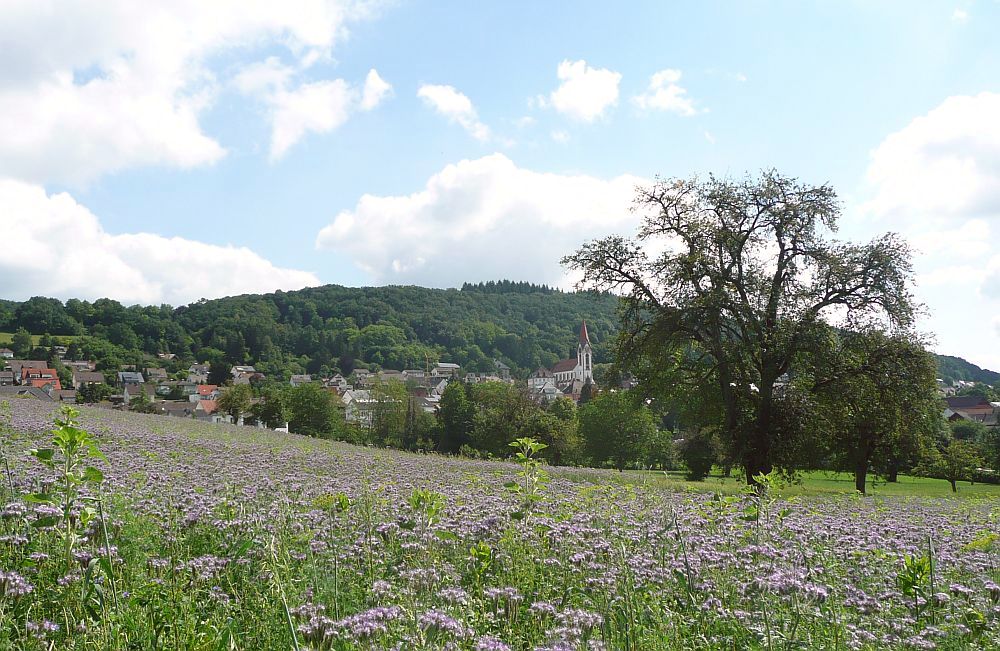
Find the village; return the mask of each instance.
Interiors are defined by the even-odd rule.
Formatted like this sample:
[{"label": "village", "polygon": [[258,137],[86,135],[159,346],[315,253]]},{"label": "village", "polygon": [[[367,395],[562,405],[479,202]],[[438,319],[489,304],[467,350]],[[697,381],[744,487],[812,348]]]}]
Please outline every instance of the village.
[{"label": "village", "polygon": [[[17,397],[52,402],[93,404],[112,409],[134,409],[141,404],[142,411],[172,417],[191,418],[210,423],[230,423],[232,418],[219,407],[219,399],[227,386],[249,385],[256,388],[275,381],[250,365],[233,365],[224,383],[209,383],[210,365],[196,362],[172,378],[165,367],[151,364],[143,368],[128,365],[115,370],[98,371],[93,361],[67,359],[68,346],[52,345],[50,360],[14,359],[14,351],[0,347],[0,397]],[[434,414],[446,387],[453,381],[475,384],[493,382],[523,386],[529,398],[537,404],[546,405],[563,396],[577,403],[598,388],[594,379],[593,350],[585,321],[580,326],[576,355],[560,361],[550,368],[540,367],[524,379],[513,378],[509,366],[495,359],[493,373],[464,372],[460,365],[441,361],[424,369],[356,369],[346,377],[339,373],[326,377],[302,374],[289,376],[287,384],[293,387],[314,382],[340,399],[346,422],[366,427],[371,425],[373,406],[377,403],[371,388],[380,383],[399,382],[405,387],[412,401],[427,414]],[[57,360],[65,370],[61,379],[51,360]],[[173,360],[168,353],[157,358],[160,363]],[[235,424],[247,424],[241,415]]]}]

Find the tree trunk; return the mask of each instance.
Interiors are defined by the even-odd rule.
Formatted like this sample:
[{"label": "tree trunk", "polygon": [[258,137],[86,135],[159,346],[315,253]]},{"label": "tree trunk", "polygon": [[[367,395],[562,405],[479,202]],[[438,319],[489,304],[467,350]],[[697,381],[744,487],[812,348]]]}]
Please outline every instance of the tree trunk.
[{"label": "tree trunk", "polygon": [[864,496],[866,493],[866,479],[868,471],[868,463],[866,459],[859,459],[856,463],[854,475],[855,481],[855,489]]},{"label": "tree trunk", "polygon": [[866,493],[866,480],[874,447],[873,436],[870,428],[862,427],[859,432],[860,437],[854,473],[856,490],[864,496]]},{"label": "tree trunk", "polygon": [[748,484],[757,488],[758,483],[754,477],[759,474],[769,474],[773,468],[771,457],[771,441],[773,394],[773,383],[765,385],[766,379],[760,389],[759,402],[754,426],[748,438],[744,459],[744,464]]},{"label": "tree trunk", "polygon": [[897,461],[892,461],[887,469],[886,476],[886,481],[889,483],[898,483],[898,470],[899,470]]},{"label": "tree trunk", "polygon": [[952,489],[952,491],[957,493],[957,483],[955,479],[949,479],[950,484]]}]

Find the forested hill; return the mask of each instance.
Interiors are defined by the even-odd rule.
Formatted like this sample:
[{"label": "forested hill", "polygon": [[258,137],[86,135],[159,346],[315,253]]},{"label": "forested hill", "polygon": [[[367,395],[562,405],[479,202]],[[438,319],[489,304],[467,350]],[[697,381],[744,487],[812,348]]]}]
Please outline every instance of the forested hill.
[{"label": "forested hill", "polygon": [[33,298],[23,303],[0,302],[0,332],[11,333],[22,327],[34,334],[87,335],[77,341],[81,352],[100,357],[110,353],[102,343],[110,341],[122,363],[130,363],[138,351],[149,353],[170,352],[182,358],[231,363],[252,363],[270,376],[338,369],[346,373],[357,365],[377,365],[387,368],[423,368],[438,361],[457,362],[467,371],[494,371],[494,359],[504,362],[519,376],[575,353],[580,323],[586,318],[597,364],[609,360],[609,345],[616,327],[616,298],[606,294],[561,291],[526,283],[484,283],[446,290],[404,286],[353,288],[330,285],[296,291],[205,300],[183,307],[126,307],[106,299],[89,302],[72,299],[64,304],[55,299]]},{"label": "forested hill", "polygon": [[940,378],[955,381],[963,380],[994,385],[1000,382],[1000,373],[991,370],[983,369],[969,362],[962,358],[944,355],[937,355],[938,373]]},{"label": "forested hill", "polygon": [[[495,359],[506,363],[519,377],[574,353],[581,320],[586,319],[597,363],[610,362],[610,348],[617,326],[616,301],[613,295],[563,291],[532,283],[503,281],[464,285],[460,291],[404,286],[353,288],[331,285],[294,291],[206,300],[176,309],[169,306],[126,307],[107,298],[91,302],[36,297],[21,303],[0,300],[0,333],[13,333],[21,327],[35,335],[76,335],[77,349],[70,352],[99,360],[105,369],[128,363],[143,364],[143,354],[176,353],[180,362],[205,361],[222,364],[251,363],[270,376],[285,377],[294,373],[350,372],[356,365],[388,368],[423,368],[438,361],[457,362],[467,371],[493,371]],[[952,356],[938,356],[940,378],[998,383],[1000,374]]]}]

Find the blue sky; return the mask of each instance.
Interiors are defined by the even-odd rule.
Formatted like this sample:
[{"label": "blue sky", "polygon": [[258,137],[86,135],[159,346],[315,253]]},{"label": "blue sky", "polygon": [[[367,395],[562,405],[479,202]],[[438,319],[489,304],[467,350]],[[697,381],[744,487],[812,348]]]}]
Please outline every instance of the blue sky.
[{"label": "blue sky", "polygon": [[634,229],[636,218],[627,211],[632,186],[655,176],[738,175],[771,167],[809,182],[831,182],[845,202],[842,236],[862,239],[890,229],[903,233],[917,248],[918,297],[930,308],[923,327],[937,335],[937,348],[1000,369],[1000,260],[989,246],[1000,211],[1000,50],[995,40],[1000,4],[992,0],[949,2],[540,3],[536,2],[239,2],[87,3],[68,0],[57,7],[17,0],[0,8],[0,50],[15,53],[0,79],[0,225],[33,263],[0,262],[0,296],[21,299],[36,294],[175,304],[226,294],[327,283],[354,285],[400,283],[446,286],[501,277],[552,283],[567,282],[556,261],[588,238]]}]

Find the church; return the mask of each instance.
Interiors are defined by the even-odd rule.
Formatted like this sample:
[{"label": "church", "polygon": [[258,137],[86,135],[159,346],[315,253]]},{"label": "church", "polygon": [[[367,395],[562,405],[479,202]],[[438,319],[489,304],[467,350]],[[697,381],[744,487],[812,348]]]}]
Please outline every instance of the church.
[{"label": "church", "polygon": [[581,326],[576,357],[559,361],[550,369],[540,368],[528,377],[528,385],[534,392],[551,399],[559,394],[571,397],[574,401],[578,401],[584,385],[588,383],[593,384],[593,353],[585,320]]}]

